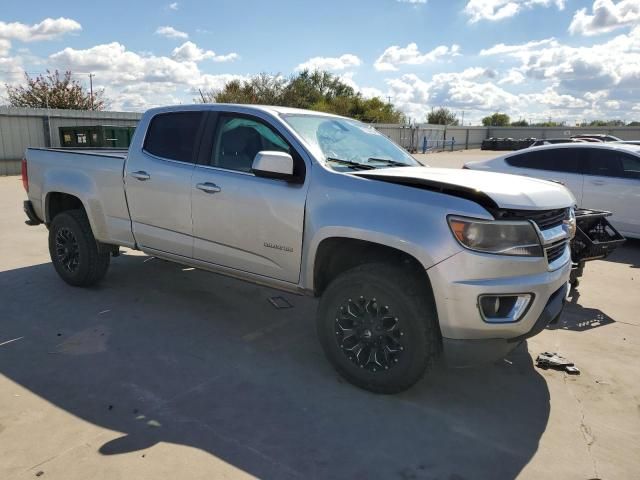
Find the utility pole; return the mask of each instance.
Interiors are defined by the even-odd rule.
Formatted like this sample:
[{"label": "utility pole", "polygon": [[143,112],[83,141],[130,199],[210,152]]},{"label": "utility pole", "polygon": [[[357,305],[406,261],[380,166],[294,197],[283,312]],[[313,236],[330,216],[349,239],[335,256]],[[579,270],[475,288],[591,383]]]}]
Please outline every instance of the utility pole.
[{"label": "utility pole", "polygon": [[390,104],[391,106],[391,96],[387,96],[389,106]]},{"label": "utility pole", "polygon": [[465,112],[463,109],[462,114],[462,119],[461,126],[464,126],[464,118]]},{"label": "utility pole", "polygon": [[91,110],[94,110],[94,104],[93,89],[92,80],[93,76],[96,76],[92,73],[89,73],[90,87],[91,108]]}]

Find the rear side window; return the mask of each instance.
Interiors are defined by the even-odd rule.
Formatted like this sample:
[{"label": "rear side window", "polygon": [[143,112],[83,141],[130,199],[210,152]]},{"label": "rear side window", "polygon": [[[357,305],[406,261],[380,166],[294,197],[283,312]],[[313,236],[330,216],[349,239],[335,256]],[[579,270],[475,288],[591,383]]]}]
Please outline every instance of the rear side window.
[{"label": "rear side window", "polygon": [[586,173],[593,175],[610,177],[625,178],[640,179],[640,158],[620,151],[599,149],[593,151],[590,156]]},{"label": "rear side window", "polygon": [[144,149],[151,154],[168,159],[191,163],[195,162],[194,152],[196,141],[203,116],[203,112],[174,112],[156,115],[151,121],[144,144]]},{"label": "rear side window", "polygon": [[507,164],[515,167],[551,171],[570,173],[579,173],[581,160],[587,152],[585,151],[581,152],[580,149],[566,148],[560,148],[556,149],[549,149],[526,152],[509,157],[506,160]]}]

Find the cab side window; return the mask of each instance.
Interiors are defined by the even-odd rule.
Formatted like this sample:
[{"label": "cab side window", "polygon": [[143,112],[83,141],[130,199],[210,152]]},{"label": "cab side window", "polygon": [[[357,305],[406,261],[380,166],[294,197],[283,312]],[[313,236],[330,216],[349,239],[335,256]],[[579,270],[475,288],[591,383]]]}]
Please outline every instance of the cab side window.
[{"label": "cab side window", "polygon": [[193,111],[185,111],[159,114],[152,118],[146,136],[143,149],[147,152],[162,158],[190,163],[195,163],[194,151],[199,130],[204,116],[203,112]]},{"label": "cab side window", "polygon": [[279,151],[288,153],[294,156],[293,150],[279,134],[269,126],[258,119],[229,115],[225,115],[220,118],[215,137],[215,141],[210,164],[216,167],[245,172],[251,172],[253,161],[257,153],[261,151]]}]

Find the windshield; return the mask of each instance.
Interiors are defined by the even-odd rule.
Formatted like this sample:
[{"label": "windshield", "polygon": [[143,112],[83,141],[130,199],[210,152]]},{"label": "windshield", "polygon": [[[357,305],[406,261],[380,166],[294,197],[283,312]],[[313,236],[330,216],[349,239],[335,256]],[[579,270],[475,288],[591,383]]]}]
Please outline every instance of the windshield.
[{"label": "windshield", "polygon": [[384,168],[404,166],[419,166],[420,164],[401,148],[370,126],[354,120],[317,115],[299,114],[288,114],[283,116],[284,120],[314,149],[316,154],[336,170],[345,171],[356,168]]}]

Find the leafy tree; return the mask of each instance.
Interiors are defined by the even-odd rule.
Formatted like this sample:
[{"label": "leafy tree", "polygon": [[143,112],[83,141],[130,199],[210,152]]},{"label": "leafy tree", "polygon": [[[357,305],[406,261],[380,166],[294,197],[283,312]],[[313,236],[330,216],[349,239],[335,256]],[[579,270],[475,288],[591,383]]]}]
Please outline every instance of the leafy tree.
[{"label": "leafy tree", "polygon": [[522,119],[517,121],[511,122],[510,126],[515,127],[525,127],[529,126],[528,122],[526,120]]},{"label": "leafy tree", "polygon": [[532,126],[541,127],[556,127],[563,126],[566,124],[563,122],[547,121],[545,122],[540,122],[532,124]]},{"label": "leafy tree", "polygon": [[440,107],[430,112],[427,117],[428,124],[459,126],[459,122],[455,113],[448,108]]},{"label": "leafy tree", "polygon": [[497,112],[493,114],[482,119],[483,126],[508,126],[510,122],[510,117],[506,114]]},{"label": "leafy tree", "polygon": [[638,121],[632,121],[628,123],[627,126],[634,127],[640,127],[640,122]]},{"label": "leafy tree", "polygon": [[35,77],[31,77],[25,72],[26,85],[15,86],[5,85],[10,106],[19,107],[49,108],[62,109],[91,110],[103,110],[105,107],[104,90],[93,91],[93,99],[80,82],[72,79],[72,72],[66,71],[62,76],[58,70],[52,72],[48,70],[46,74]]},{"label": "leafy tree", "polygon": [[365,98],[337,77],[328,72],[304,70],[288,78],[262,73],[244,81],[234,80],[229,82],[220,90],[203,93],[199,101],[225,103],[276,105],[309,109],[342,115],[368,122],[399,123],[404,122],[404,115],[392,105],[379,98]]}]

